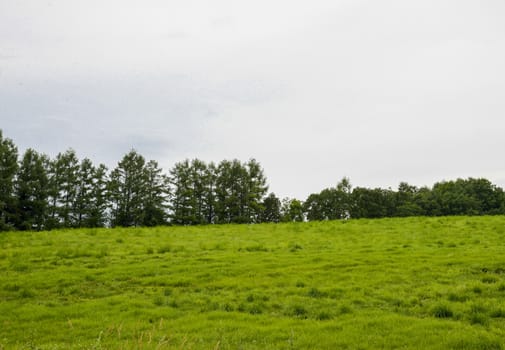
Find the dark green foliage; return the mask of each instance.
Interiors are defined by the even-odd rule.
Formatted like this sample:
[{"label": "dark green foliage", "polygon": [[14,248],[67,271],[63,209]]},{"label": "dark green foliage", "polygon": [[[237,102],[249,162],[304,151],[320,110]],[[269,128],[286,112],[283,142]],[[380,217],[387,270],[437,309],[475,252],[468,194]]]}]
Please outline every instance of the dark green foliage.
[{"label": "dark green foliage", "polygon": [[93,182],[94,168],[92,162],[87,158],[81,161],[77,177],[77,186],[75,200],[73,208],[74,210],[74,227],[89,226],[85,224],[90,215],[93,197],[93,193],[94,181]]},{"label": "dark green foliage", "polygon": [[111,210],[111,222],[112,226],[140,226],[143,220],[143,201],[145,197],[145,190],[146,174],[144,170],[145,162],[144,157],[139,154],[133,149],[127,154],[126,154],[115,169],[111,172],[109,184],[109,195]]},{"label": "dark green foliage", "polygon": [[352,195],[353,205],[350,216],[354,218],[373,218],[392,217],[395,210],[394,192],[390,190],[386,190],[378,188],[372,189],[358,187],[353,190]]},{"label": "dark green foliage", "polygon": [[[169,224],[190,225],[225,223],[293,222],[358,218],[466,215],[492,215],[505,214],[505,193],[486,179],[461,179],[436,183],[432,188],[418,188],[402,181],[397,190],[359,187],[352,189],[349,179],[344,178],[335,186],[309,195],[305,201],[286,198],[281,202],[273,192],[266,197],[268,186],[262,168],[254,158],[244,163],[237,160],[223,160],[217,165],[196,159],[177,163],[166,177],[155,161],[146,162],[143,156],[132,149],[109,175],[104,165],[94,166],[87,157],[80,162],[72,148],[52,159],[29,149],[18,164],[17,150],[11,139],[4,139],[0,129],[0,231],[13,229],[32,230],[79,227],[132,226],[153,226]],[[445,246],[454,249],[457,243],[451,242]],[[484,284],[495,281],[483,279]]]},{"label": "dark green foliage", "polygon": [[40,230],[44,228],[45,221],[46,217],[48,184],[48,179],[45,165],[48,159],[29,148],[24,154],[18,171],[15,188],[17,206],[16,225],[18,229],[25,230]]},{"label": "dark green foliage", "polygon": [[197,159],[192,161],[186,160],[175,165],[170,172],[170,183],[172,187],[171,214],[171,222],[175,224],[184,225],[189,225],[211,223],[214,217],[214,179],[205,163]]},{"label": "dark green foliage", "polygon": [[478,179],[470,178],[466,180],[460,179],[453,181],[439,182],[434,185],[431,194],[431,207],[427,211],[429,215],[484,215],[503,214],[504,194],[502,189],[495,186],[489,181],[485,179]]},{"label": "dark green foliage", "polygon": [[192,161],[186,160],[175,165],[170,172],[170,180],[172,192],[171,205],[171,223],[184,225],[218,223],[245,223],[260,222],[264,213],[263,198],[267,190],[266,181],[259,163],[253,160],[243,164],[237,160],[229,161],[223,161],[216,167],[212,162],[208,165],[202,161],[196,159]]},{"label": "dark green foliage", "polygon": [[166,215],[168,191],[168,178],[162,173],[162,169],[158,167],[158,163],[152,160],[146,164],[144,171],[145,173],[145,187],[144,198],[142,204],[142,220],[141,224],[144,226],[156,226],[166,224]]},{"label": "dark green foliage", "polygon": [[454,181],[440,182],[435,184],[432,189],[425,187],[419,189],[404,182],[400,183],[398,191],[387,190],[379,188],[372,189],[360,187],[356,188],[350,192],[350,201],[347,206],[349,211],[342,211],[342,202],[341,198],[345,198],[338,187],[325,189],[319,193],[309,195],[304,204],[304,210],[308,220],[327,220],[343,218],[343,214],[348,213],[350,218],[371,218],[394,217],[422,216],[475,215],[488,215],[505,214],[505,198],[503,190],[485,179],[476,179],[470,178],[466,180],[460,179]]},{"label": "dark green foliage", "polygon": [[106,212],[108,205],[108,199],[107,188],[108,180],[107,169],[104,164],[101,164],[93,170],[93,183],[91,193],[91,198],[88,209],[88,215],[84,221],[84,226],[89,227],[104,227],[107,221]]},{"label": "dark green foliage", "polygon": [[277,196],[273,193],[270,193],[263,201],[263,205],[264,209],[261,215],[261,222],[273,222],[278,223],[281,219],[281,202]]},{"label": "dark green foliage", "polygon": [[151,226],[162,225],[166,223],[166,204],[168,193],[168,181],[155,161],[150,161],[146,164],[144,157],[133,150],[126,154],[115,169],[111,172],[109,181],[107,186],[112,226]]},{"label": "dark green foliage", "polygon": [[16,220],[15,215],[16,215],[15,208],[16,201],[14,193],[15,176],[18,169],[18,153],[17,148],[10,139],[4,139],[2,132],[0,129],[0,231],[12,229],[14,226]]},{"label": "dark green foliage", "polygon": [[311,194],[304,203],[304,211],[309,221],[318,220],[318,221],[325,220],[345,219],[349,217],[353,208],[352,187],[348,178],[343,178],[337,185],[335,188],[328,188],[323,190],[317,194]]}]

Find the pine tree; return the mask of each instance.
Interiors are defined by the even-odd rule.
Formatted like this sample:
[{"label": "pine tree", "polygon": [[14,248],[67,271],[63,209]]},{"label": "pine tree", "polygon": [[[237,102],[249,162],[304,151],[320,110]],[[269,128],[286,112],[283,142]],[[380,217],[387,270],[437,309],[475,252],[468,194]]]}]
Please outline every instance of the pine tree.
[{"label": "pine tree", "polygon": [[109,186],[109,191],[111,203],[111,221],[112,226],[138,226],[142,224],[143,220],[143,204],[145,197],[146,173],[144,170],[145,160],[143,156],[133,150],[126,154],[115,169],[111,172]]},{"label": "pine tree", "polygon": [[158,167],[158,162],[151,160],[146,164],[145,169],[146,176],[145,197],[143,205],[143,220],[142,224],[145,226],[152,226],[163,225],[167,223],[166,219],[167,215],[167,201],[169,193],[169,189],[168,178],[162,173],[162,169]]},{"label": "pine tree", "polygon": [[170,171],[170,175],[169,179],[171,188],[171,200],[170,211],[171,209],[170,217],[172,223],[180,225],[187,225],[194,224],[196,220],[194,208],[194,201],[193,182],[191,176],[191,166],[189,160],[186,159],[185,161],[176,163]]},{"label": "pine tree", "polygon": [[47,157],[43,155],[39,155],[36,151],[29,149],[24,153],[17,176],[15,189],[18,206],[18,218],[17,227],[22,230],[40,230],[45,228],[45,219],[46,219],[48,180],[45,165],[47,162]]},{"label": "pine tree", "polygon": [[71,227],[76,226],[77,214],[73,212],[78,188],[79,162],[74,150],[70,149],[63,153],[59,153],[54,160],[50,161],[48,174],[49,178],[48,198],[49,216],[47,222],[47,228],[64,227]]},{"label": "pine tree", "polygon": [[231,161],[223,160],[217,168],[216,179],[216,211],[217,221],[221,223],[248,223],[260,221],[260,216],[264,208],[262,202],[268,188],[262,169],[259,163],[252,159],[247,163],[243,164],[236,159]]},{"label": "pine tree", "polygon": [[215,164],[211,161],[206,168],[204,175],[204,185],[205,189],[203,201],[204,201],[205,219],[208,224],[214,223],[216,218],[216,192],[217,170]]},{"label": "pine tree", "polygon": [[217,167],[216,182],[216,214],[218,223],[223,223],[242,222],[242,209],[245,204],[245,191],[243,191],[244,170],[241,164],[238,160],[229,161],[227,160],[222,160]]},{"label": "pine tree", "polygon": [[191,202],[193,211],[192,216],[194,219],[194,224],[202,224],[206,223],[206,205],[205,201],[207,189],[206,182],[207,165],[203,161],[196,159],[191,161],[190,179],[192,191],[192,198]]},{"label": "pine tree", "polygon": [[61,205],[59,208],[59,215],[62,221],[63,227],[71,227],[75,226],[76,220],[76,215],[73,211],[73,209],[78,189],[78,184],[79,162],[75,152],[71,149],[62,154],[58,155],[58,161],[60,161],[62,165],[62,179],[60,191],[61,199]]},{"label": "pine tree", "polygon": [[98,167],[94,168],[91,195],[91,201],[89,209],[89,215],[84,222],[84,226],[89,227],[105,227],[107,219],[108,195],[107,191],[108,185],[108,181],[107,168],[104,164],[100,164]]},{"label": "pine tree", "polygon": [[86,226],[85,222],[87,222],[91,213],[91,207],[93,199],[94,175],[95,169],[91,161],[87,157],[81,161],[81,162],[77,176],[76,183],[76,192],[72,210],[74,217],[74,227],[81,227]]},{"label": "pine tree", "polygon": [[14,186],[15,176],[18,169],[18,151],[12,140],[3,138],[2,131],[0,129],[0,231],[12,229],[15,221],[15,207]]},{"label": "pine tree", "polygon": [[269,187],[266,184],[266,179],[264,175],[263,170],[260,165],[255,159],[251,159],[246,165],[247,173],[247,190],[246,188],[247,198],[246,209],[244,215],[248,222],[258,222],[262,213],[265,208],[263,205],[263,199]]}]

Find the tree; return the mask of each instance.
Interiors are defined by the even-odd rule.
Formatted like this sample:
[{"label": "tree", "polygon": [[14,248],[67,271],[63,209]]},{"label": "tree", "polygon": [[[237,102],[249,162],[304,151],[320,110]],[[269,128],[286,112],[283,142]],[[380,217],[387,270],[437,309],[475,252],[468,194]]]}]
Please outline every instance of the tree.
[{"label": "tree", "polygon": [[351,218],[378,218],[391,216],[394,209],[392,191],[379,188],[371,189],[358,187],[353,190],[352,195],[354,205],[351,214]]},{"label": "tree", "polygon": [[191,207],[191,217],[194,224],[203,224],[207,222],[206,197],[206,193],[208,190],[206,182],[207,166],[204,162],[198,159],[193,159],[190,164],[189,180],[191,201],[190,199]]},{"label": "tree", "polygon": [[414,186],[410,185],[404,181],[399,184],[398,190],[395,194],[395,209],[394,216],[404,217],[424,215],[424,211],[419,204],[416,203],[416,198],[419,194],[419,190]]},{"label": "tree", "polygon": [[222,223],[245,223],[249,221],[245,215],[245,209],[247,201],[247,171],[237,159],[232,161],[224,160],[220,162],[217,168],[216,185],[216,210],[217,222]]},{"label": "tree", "polygon": [[346,219],[350,217],[350,213],[352,210],[352,186],[349,178],[343,177],[341,181],[337,184],[336,191],[338,195],[339,199],[338,198],[339,207],[337,210],[337,216],[341,219]]},{"label": "tree", "polygon": [[74,150],[70,149],[63,153],[59,153],[54,160],[48,162],[48,196],[49,216],[47,222],[47,228],[61,227],[72,227],[76,225],[76,215],[73,211],[78,189],[79,162]]},{"label": "tree", "polygon": [[471,178],[467,179],[458,179],[455,181],[446,181],[435,183],[431,192],[431,199],[436,209],[433,211],[433,215],[473,215],[496,214],[503,213],[503,190],[496,187],[489,181],[485,179],[476,179]]},{"label": "tree", "polygon": [[303,203],[296,199],[285,198],[282,200],[281,213],[281,220],[284,222],[303,222],[304,218]]},{"label": "tree", "polygon": [[253,159],[244,164],[235,159],[231,161],[224,160],[218,164],[215,178],[216,192],[215,212],[217,221],[221,223],[245,223],[258,222],[264,208],[262,202],[265,195],[268,189],[263,171],[259,163]]},{"label": "tree", "polygon": [[180,225],[188,225],[196,223],[195,211],[193,206],[195,201],[194,198],[193,186],[191,166],[189,160],[186,159],[185,161],[176,163],[170,171],[169,181],[171,186],[171,203],[170,207],[171,211],[170,215],[172,223]]},{"label": "tree", "polygon": [[206,223],[210,224],[215,223],[216,217],[216,192],[217,170],[216,165],[212,162],[207,165],[204,176],[204,183],[205,189],[203,201],[204,201]]},{"label": "tree", "polygon": [[158,167],[158,162],[151,160],[146,164],[145,169],[146,176],[144,207],[142,216],[143,220],[142,225],[147,226],[155,226],[162,225],[167,223],[166,219],[167,199],[169,192],[168,178],[162,174],[162,169]]},{"label": "tree", "polygon": [[4,139],[2,134],[2,130],[0,130],[0,231],[12,229],[15,221],[15,201],[14,190],[15,176],[18,169],[18,151],[12,140],[6,138]]},{"label": "tree", "polygon": [[47,157],[39,154],[32,149],[28,149],[24,154],[18,171],[15,188],[18,206],[17,227],[22,230],[40,230],[44,228],[46,216],[48,183],[47,173],[44,165],[47,163]]},{"label": "tree", "polygon": [[74,205],[78,189],[79,161],[74,150],[70,149],[64,153],[57,156],[57,161],[61,162],[62,170],[62,179],[60,191],[61,201],[61,205],[59,209],[59,214],[63,227],[71,227],[75,226],[76,220],[76,216],[73,210]]},{"label": "tree", "polygon": [[261,214],[265,208],[262,201],[268,190],[268,188],[262,167],[255,159],[251,159],[244,165],[247,172],[245,194],[246,192],[246,201],[243,215],[246,219],[247,222],[256,222],[260,221]]},{"label": "tree", "polygon": [[326,219],[326,217],[322,207],[322,202],[319,194],[313,193],[308,196],[303,205],[303,210],[306,215],[308,221],[321,221]]},{"label": "tree", "polygon": [[129,153],[124,156],[115,169],[111,172],[109,184],[109,190],[111,210],[111,226],[138,226],[142,224],[143,220],[143,203],[145,198],[146,172],[144,171],[145,161],[144,157],[132,149]]},{"label": "tree", "polygon": [[263,201],[262,205],[264,209],[261,214],[260,222],[273,222],[278,223],[281,219],[281,202],[277,196],[273,193],[270,193]]},{"label": "tree", "polygon": [[108,181],[107,168],[104,164],[100,164],[98,167],[94,168],[93,175],[93,183],[91,191],[91,201],[89,204],[89,209],[88,216],[84,222],[84,226],[89,227],[105,227],[107,219],[106,217],[108,202],[108,195],[107,191],[108,187]]},{"label": "tree", "polygon": [[77,176],[75,187],[76,189],[74,202],[72,207],[72,211],[75,217],[74,220],[74,226],[79,227],[88,226],[87,224],[91,215],[94,191],[94,177],[96,169],[94,167],[91,161],[87,157],[81,161]]}]

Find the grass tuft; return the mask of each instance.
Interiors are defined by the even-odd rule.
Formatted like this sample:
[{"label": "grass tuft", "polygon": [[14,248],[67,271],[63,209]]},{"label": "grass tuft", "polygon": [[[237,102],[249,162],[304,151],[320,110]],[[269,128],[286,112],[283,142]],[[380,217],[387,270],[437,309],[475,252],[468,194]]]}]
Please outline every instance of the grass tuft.
[{"label": "grass tuft", "polygon": [[450,318],[453,316],[453,312],[450,308],[450,307],[444,304],[439,304],[434,307],[432,311],[432,315],[437,318]]}]

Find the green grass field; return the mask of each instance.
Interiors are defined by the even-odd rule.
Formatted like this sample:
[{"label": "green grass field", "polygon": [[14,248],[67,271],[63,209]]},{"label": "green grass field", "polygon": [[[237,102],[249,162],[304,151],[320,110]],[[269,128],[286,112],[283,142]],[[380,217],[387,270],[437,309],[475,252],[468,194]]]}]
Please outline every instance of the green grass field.
[{"label": "green grass field", "polygon": [[0,233],[0,349],[501,349],[505,347],[505,217],[452,217],[338,221],[334,222],[278,224],[76,230],[26,233]]}]

